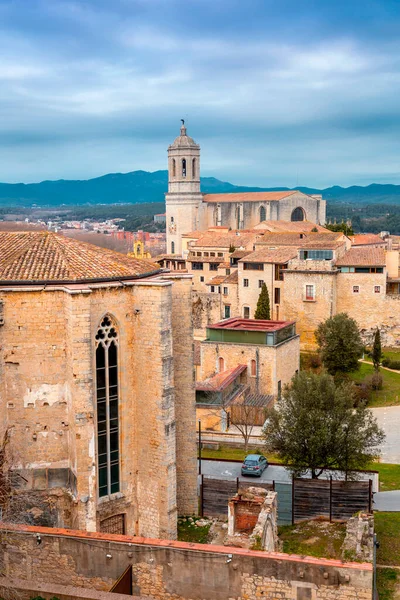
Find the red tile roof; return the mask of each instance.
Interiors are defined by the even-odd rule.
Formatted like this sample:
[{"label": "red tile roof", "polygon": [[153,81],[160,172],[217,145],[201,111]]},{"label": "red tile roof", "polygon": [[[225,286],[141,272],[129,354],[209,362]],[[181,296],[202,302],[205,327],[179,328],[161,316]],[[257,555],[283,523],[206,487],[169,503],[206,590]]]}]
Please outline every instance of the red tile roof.
[{"label": "red tile roof", "polygon": [[385,266],[386,262],[385,257],[385,251],[383,248],[361,247],[351,247],[341,258],[336,261],[336,266]]},{"label": "red tile roof", "polygon": [[148,260],[131,258],[123,254],[86,243],[57,234],[47,232],[0,232],[0,282],[30,283],[41,282],[71,282],[102,281],[134,278],[147,276],[160,271],[160,266]]},{"label": "red tile roof", "polygon": [[211,325],[207,325],[207,329],[221,329],[238,331],[255,331],[268,332],[277,331],[295,323],[295,321],[278,321],[266,320],[246,319],[235,317]]},{"label": "red tile roof", "polygon": [[317,229],[318,232],[329,232],[329,230],[321,226],[311,222],[307,221],[284,221],[280,220],[276,221],[271,220],[267,220],[262,222],[255,226],[255,230],[266,230],[272,232],[310,232],[314,229]]},{"label": "red tile roof", "polygon": [[383,246],[387,243],[379,235],[373,234],[358,234],[349,237],[353,246],[375,245],[377,244]]},{"label": "red tile roof", "polygon": [[239,365],[235,367],[227,370],[226,370],[215,375],[201,382],[196,382],[196,391],[206,391],[215,392],[222,391],[228,387],[239,375],[247,369],[247,365]]},{"label": "red tile roof", "polygon": [[203,201],[212,203],[241,202],[253,202],[272,201],[276,200],[278,201],[299,192],[296,190],[289,190],[287,191],[253,192],[221,193],[213,194],[207,194],[203,195]]},{"label": "red tile roof", "polygon": [[287,263],[291,259],[296,258],[298,253],[297,248],[293,247],[279,247],[275,249],[271,249],[264,246],[257,249],[240,260],[241,263],[245,263],[249,262],[256,263],[268,263],[283,264]]}]

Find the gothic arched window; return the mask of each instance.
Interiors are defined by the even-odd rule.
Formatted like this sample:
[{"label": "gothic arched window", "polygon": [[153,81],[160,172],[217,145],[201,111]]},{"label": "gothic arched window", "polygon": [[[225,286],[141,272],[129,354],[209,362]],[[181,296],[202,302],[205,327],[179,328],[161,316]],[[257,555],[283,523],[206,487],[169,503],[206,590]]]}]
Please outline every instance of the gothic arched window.
[{"label": "gothic arched window", "polygon": [[264,206],[261,206],[260,209],[260,222],[262,222],[266,220],[266,210]]},{"label": "gothic arched window", "polygon": [[224,359],[223,357],[219,357],[218,362],[218,366],[219,372],[223,372],[225,370],[225,366]]},{"label": "gothic arched window", "polygon": [[240,229],[241,217],[241,210],[239,205],[237,208],[237,229]]},{"label": "gothic arched window", "polygon": [[252,359],[254,360],[251,360],[251,375],[252,377],[256,377],[257,373],[257,369],[256,360]]},{"label": "gothic arched window", "polygon": [[175,159],[172,159],[172,176],[175,177],[176,175],[176,163]]},{"label": "gothic arched window", "polygon": [[175,243],[173,240],[171,243],[171,254],[174,254],[175,252]]},{"label": "gothic arched window", "polygon": [[182,177],[186,177],[186,159],[182,159]]},{"label": "gothic arched window", "polygon": [[192,161],[192,178],[194,179],[196,176],[196,158],[193,158]]},{"label": "gothic arched window", "polygon": [[291,218],[291,220],[292,222],[297,221],[304,221],[305,219],[305,213],[303,209],[304,208],[298,207],[292,211]]},{"label": "gothic arched window", "polygon": [[111,317],[107,314],[102,320],[95,336],[96,352],[96,395],[97,417],[97,452],[98,474],[98,489],[99,497],[106,496],[118,492],[120,488],[119,457],[119,427],[118,404],[119,400],[118,383],[118,335],[116,327]]}]

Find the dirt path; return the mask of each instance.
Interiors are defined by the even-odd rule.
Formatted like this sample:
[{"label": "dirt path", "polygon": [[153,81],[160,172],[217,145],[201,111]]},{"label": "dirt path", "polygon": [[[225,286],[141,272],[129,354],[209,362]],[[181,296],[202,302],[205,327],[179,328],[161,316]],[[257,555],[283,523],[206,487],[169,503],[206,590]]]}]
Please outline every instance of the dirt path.
[{"label": "dirt path", "polygon": [[[387,367],[385,367],[381,365],[380,368],[381,369],[391,372],[395,373],[400,374],[400,371],[398,370],[391,369]],[[359,363],[360,362],[373,366],[373,363],[364,359],[359,359]]]}]

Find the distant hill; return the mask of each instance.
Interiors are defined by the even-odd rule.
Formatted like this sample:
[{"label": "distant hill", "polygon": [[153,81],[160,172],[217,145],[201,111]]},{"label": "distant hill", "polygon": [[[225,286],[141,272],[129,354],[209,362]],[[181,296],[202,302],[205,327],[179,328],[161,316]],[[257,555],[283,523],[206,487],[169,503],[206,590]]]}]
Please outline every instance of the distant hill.
[{"label": "distant hill", "polygon": [[[120,173],[110,174],[88,180],[67,180],[47,181],[31,184],[14,184],[0,183],[0,206],[30,206],[34,204],[42,206],[78,205],[93,204],[138,203],[162,202],[167,189],[168,179],[167,171],[148,172],[139,170],[124,174]],[[337,202],[374,204],[378,203],[397,204],[400,200],[400,185],[380,184],[372,184],[366,187],[354,186],[346,188],[335,186],[321,190],[314,188],[300,187],[296,188],[306,193],[320,194],[331,203]],[[201,182],[202,192],[214,193],[229,192],[290,190],[285,187],[266,188],[238,186],[210,177],[202,177]]]}]

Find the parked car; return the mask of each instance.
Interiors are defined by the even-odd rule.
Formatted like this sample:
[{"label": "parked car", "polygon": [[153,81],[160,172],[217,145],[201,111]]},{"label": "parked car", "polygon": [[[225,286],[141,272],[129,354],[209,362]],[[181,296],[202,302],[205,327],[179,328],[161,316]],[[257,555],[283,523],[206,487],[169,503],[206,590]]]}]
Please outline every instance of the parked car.
[{"label": "parked car", "polygon": [[241,472],[242,476],[245,475],[251,475],[261,477],[262,473],[268,466],[268,461],[264,456],[256,454],[252,454],[247,456],[246,457],[241,468]]}]

